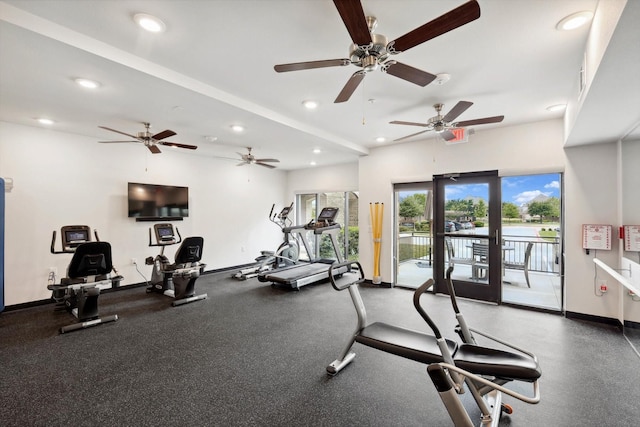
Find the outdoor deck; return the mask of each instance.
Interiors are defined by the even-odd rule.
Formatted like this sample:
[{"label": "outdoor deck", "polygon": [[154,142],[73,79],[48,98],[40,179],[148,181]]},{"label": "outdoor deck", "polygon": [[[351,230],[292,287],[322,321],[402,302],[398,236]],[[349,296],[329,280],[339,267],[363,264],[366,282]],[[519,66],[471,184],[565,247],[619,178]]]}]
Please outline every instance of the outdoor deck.
[{"label": "outdoor deck", "polygon": [[[560,278],[559,274],[529,271],[531,288],[527,287],[523,270],[517,270],[505,269],[503,278],[502,297],[503,302],[518,304],[558,311],[562,309],[562,302]],[[433,271],[427,259],[411,259],[400,263],[396,285],[412,288],[416,288],[433,276]],[[453,278],[460,278],[466,280],[470,280],[472,274],[470,265],[456,264]]]}]

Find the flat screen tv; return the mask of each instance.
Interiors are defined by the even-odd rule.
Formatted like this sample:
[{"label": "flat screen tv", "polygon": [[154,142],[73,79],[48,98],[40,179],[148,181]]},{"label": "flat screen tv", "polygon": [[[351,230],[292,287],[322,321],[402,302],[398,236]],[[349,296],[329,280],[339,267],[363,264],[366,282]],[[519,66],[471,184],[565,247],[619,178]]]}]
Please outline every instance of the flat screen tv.
[{"label": "flat screen tv", "polygon": [[189,211],[188,200],[189,202],[188,187],[149,184],[141,183],[128,183],[128,216],[133,217],[140,221],[167,220],[171,219],[178,220],[189,216]]}]

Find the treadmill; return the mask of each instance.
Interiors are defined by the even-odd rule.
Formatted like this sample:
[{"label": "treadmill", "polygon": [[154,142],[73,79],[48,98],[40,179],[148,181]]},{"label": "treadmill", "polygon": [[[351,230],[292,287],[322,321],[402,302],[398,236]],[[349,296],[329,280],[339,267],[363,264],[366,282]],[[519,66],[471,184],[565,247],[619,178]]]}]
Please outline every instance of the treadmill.
[{"label": "treadmill", "polygon": [[[309,262],[267,271],[259,274],[257,279],[261,282],[270,282],[274,285],[279,285],[298,290],[303,286],[321,281],[329,278],[329,267],[337,260],[331,259],[313,259]],[[318,216],[317,220],[313,220],[306,225],[291,227],[291,232],[299,234],[309,257],[313,255],[306,237],[307,231],[313,231],[314,235],[320,235],[325,234],[329,235],[338,263],[342,263],[344,260],[338,245],[337,236],[341,228],[340,224],[335,222],[339,209],[334,207],[324,207]],[[340,275],[347,271],[347,267],[342,268],[336,268],[332,271],[334,276]]]}]

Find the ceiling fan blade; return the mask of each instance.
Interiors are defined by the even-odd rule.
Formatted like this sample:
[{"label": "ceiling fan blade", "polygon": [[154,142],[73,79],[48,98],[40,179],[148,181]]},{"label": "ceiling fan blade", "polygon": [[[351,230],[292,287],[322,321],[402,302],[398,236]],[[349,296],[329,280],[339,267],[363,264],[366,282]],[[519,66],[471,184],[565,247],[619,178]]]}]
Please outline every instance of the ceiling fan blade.
[{"label": "ceiling fan blade", "polygon": [[455,139],[456,139],[456,135],[452,132],[449,130],[445,130],[440,134],[443,139],[447,141],[449,141]]},{"label": "ceiling fan blade", "polygon": [[250,163],[245,162],[242,162],[240,163],[239,163],[235,166],[243,166]]},{"label": "ceiling fan blade", "polygon": [[185,144],[178,143],[166,141],[167,142],[159,141],[158,144],[169,146],[172,146],[180,148],[190,149],[194,150],[198,148],[197,146]]},{"label": "ceiling fan blade", "polygon": [[100,143],[137,143],[141,141],[137,140],[133,140],[129,141],[130,140],[126,141],[97,141]]},{"label": "ceiling fan blade", "polygon": [[395,124],[404,125],[417,126],[426,127],[430,125],[423,123],[401,121],[391,121],[390,124]]},{"label": "ceiling fan blade", "polygon": [[284,64],[275,65],[274,68],[277,73],[303,70],[328,67],[343,66],[350,65],[351,61],[348,59],[332,59],[330,60],[321,60],[315,61],[303,62]]},{"label": "ceiling fan blade", "polygon": [[334,0],[335,5],[348,31],[353,42],[357,45],[369,45],[372,41],[371,36],[364,12],[360,0]]},{"label": "ceiling fan blade", "polygon": [[146,146],[150,149],[149,150],[154,154],[158,154],[162,152],[161,151],[155,144],[150,144]]},{"label": "ceiling fan blade", "polygon": [[258,161],[257,160],[255,164],[258,165],[269,168],[274,169],[272,168],[276,168],[276,166],[264,163],[262,163]]},{"label": "ceiling fan blade", "polygon": [[394,61],[390,61],[389,65],[385,65],[382,71],[415,84],[423,87],[427,85],[437,78],[437,76],[402,63]]},{"label": "ceiling fan blade", "polygon": [[388,50],[395,53],[405,51],[427,41],[459,27],[479,18],[480,16],[480,8],[476,0],[471,0],[464,4],[419,27],[389,43]]},{"label": "ceiling fan blade", "polygon": [[157,141],[160,140],[176,135],[177,134],[173,131],[169,130],[165,130],[163,131],[158,133],[152,136],[153,139]]},{"label": "ceiling fan blade", "polygon": [[429,129],[422,131],[403,137],[399,138],[394,140],[394,142],[401,141],[426,132],[430,131],[432,129]]},{"label": "ceiling fan blade", "polygon": [[503,121],[504,117],[503,115],[501,116],[496,116],[483,118],[457,122],[455,124],[456,127],[464,127],[483,124],[498,123]]},{"label": "ceiling fan blade", "polygon": [[360,70],[356,72],[352,75],[335,100],[334,103],[339,103],[344,102],[348,100],[359,85],[365,76],[365,72]]},{"label": "ceiling fan blade", "polygon": [[131,135],[117,130],[102,126],[98,126],[98,127],[106,130],[124,135],[135,139],[138,139],[137,136]]},{"label": "ceiling fan blade", "polygon": [[464,101],[460,101],[443,117],[443,121],[447,122],[447,123],[451,122],[457,118],[461,114],[474,104],[472,102]]},{"label": "ceiling fan blade", "polygon": [[269,158],[265,158],[261,159],[255,159],[255,162],[281,162],[277,159]]}]

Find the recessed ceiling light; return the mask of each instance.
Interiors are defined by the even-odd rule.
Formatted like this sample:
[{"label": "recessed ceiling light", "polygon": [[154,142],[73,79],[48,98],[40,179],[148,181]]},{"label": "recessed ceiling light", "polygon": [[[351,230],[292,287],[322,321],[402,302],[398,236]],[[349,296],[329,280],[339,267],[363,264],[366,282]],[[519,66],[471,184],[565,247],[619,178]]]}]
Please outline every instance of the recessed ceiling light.
[{"label": "recessed ceiling light", "polygon": [[552,112],[556,112],[564,110],[566,108],[566,104],[555,104],[557,105],[553,105],[546,108],[546,110]]},{"label": "recessed ceiling light", "polygon": [[319,148],[315,148],[313,151],[314,154],[318,154],[322,152],[321,151]]},{"label": "recessed ceiling light", "polygon": [[146,14],[142,13],[139,13],[134,15],[133,19],[139,26],[146,30],[150,32],[156,33],[165,32],[166,27],[163,21],[151,15]]},{"label": "recessed ceiling light", "polygon": [[234,124],[235,125],[231,125],[231,129],[235,132],[242,132],[244,131],[244,127],[240,125]]},{"label": "recessed ceiling light", "polygon": [[377,137],[376,140],[376,142],[381,143],[385,142],[387,140],[383,137]]},{"label": "recessed ceiling light", "polygon": [[315,161],[311,161],[310,164],[312,166],[316,166],[316,162]]},{"label": "recessed ceiling light", "polygon": [[81,78],[77,78],[73,80],[79,85],[79,86],[90,89],[95,89],[101,86],[99,82],[87,79]]},{"label": "recessed ceiling light", "polygon": [[588,23],[593,17],[593,13],[590,11],[581,11],[567,16],[558,22],[555,29],[562,30],[571,30],[576,29]]},{"label": "recessed ceiling light", "polygon": [[318,102],[311,100],[306,100],[302,103],[305,108],[312,110],[312,109],[316,109],[318,106]]},{"label": "recessed ceiling light", "polygon": [[215,136],[206,136],[204,137],[206,141],[213,142],[217,141],[218,138]]},{"label": "recessed ceiling light", "polygon": [[38,118],[37,121],[41,124],[47,125],[51,125],[55,123],[53,120],[46,118]]}]

